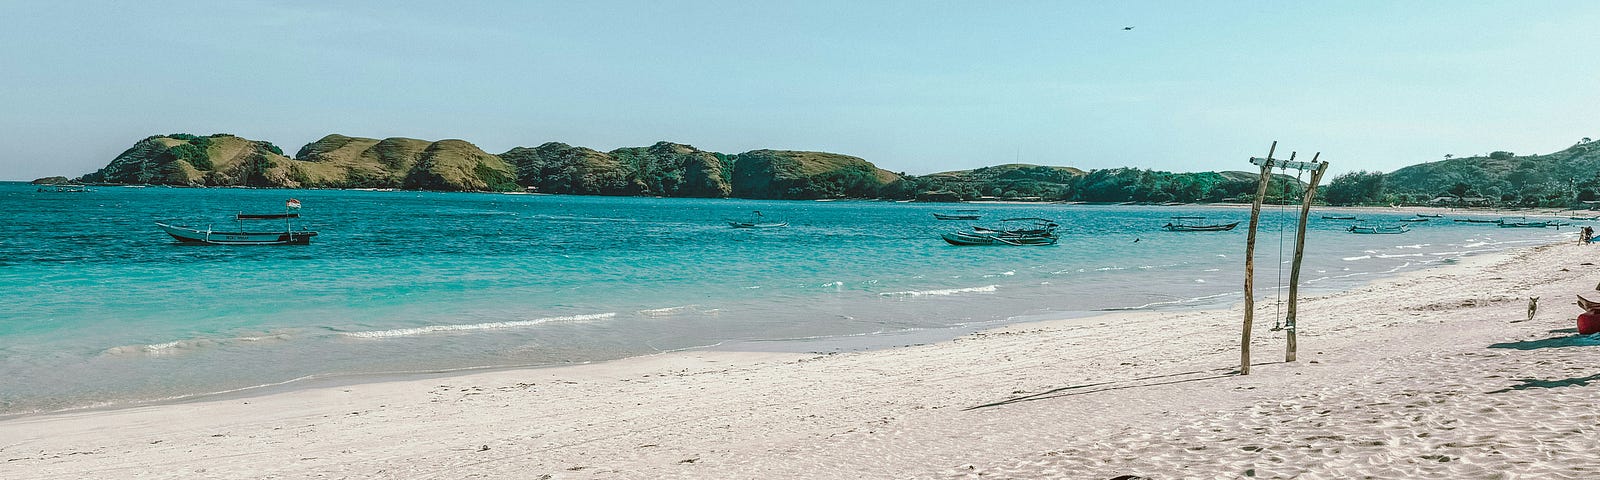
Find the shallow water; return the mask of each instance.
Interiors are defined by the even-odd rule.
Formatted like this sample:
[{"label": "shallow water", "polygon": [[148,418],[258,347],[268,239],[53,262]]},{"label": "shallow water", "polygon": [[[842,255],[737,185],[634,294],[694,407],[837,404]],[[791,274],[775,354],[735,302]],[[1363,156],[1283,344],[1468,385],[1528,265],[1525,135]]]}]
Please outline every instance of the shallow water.
[{"label": "shallow water", "polygon": [[[873,344],[872,338],[926,338],[988,325],[1117,309],[1191,308],[1229,305],[1241,298],[1245,224],[1230,232],[1172,233],[1158,229],[1173,216],[1204,215],[1209,223],[1248,222],[1249,210],[1240,208],[1049,205],[960,205],[983,213],[979,222],[934,220],[953,205],[846,201],[822,202],[633,198],[410,192],[138,188],[103,187],[88,193],[37,192],[30,185],[0,182],[0,221],[11,233],[0,238],[0,379],[0,414],[168,398],[284,382],[303,377],[593,361],[696,347],[799,339],[803,349]],[[1350,221],[1323,220],[1313,212],[1303,276],[1311,291],[1349,288],[1379,275],[1435,265],[1464,255],[1570,239],[1574,229],[1515,229],[1432,220],[1403,235],[1355,235],[1343,231]],[[321,233],[310,246],[228,247],[177,245],[153,226],[154,221],[228,229],[233,212],[273,213],[290,197],[302,200],[305,224]],[[1064,226],[1061,244],[1047,247],[957,247],[944,244],[938,233],[1009,217],[1048,217]],[[1272,303],[1287,277],[1295,210],[1267,206],[1258,246],[1258,301]],[[733,229],[723,219],[748,219],[753,209],[791,224],[783,229]],[[1358,214],[1392,223],[1410,213]]]}]

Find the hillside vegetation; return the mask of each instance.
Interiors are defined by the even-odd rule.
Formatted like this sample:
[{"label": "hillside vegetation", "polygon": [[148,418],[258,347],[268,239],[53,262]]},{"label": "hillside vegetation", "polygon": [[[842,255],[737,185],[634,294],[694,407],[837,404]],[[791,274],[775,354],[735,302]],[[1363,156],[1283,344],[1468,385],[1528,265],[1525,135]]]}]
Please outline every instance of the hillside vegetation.
[{"label": "hillside vegetation", "polygon": [[[495,156],[464,140],[377,139],[331,134],[303,146],[290,159],[274,144],[223,134],[205,136],[174,134],[145,138],[112,160],[107,166],[78,180],[92,183],[289,188],[383,188],[454,191],[498,191],[527,190],[557,194],[780,199],[870,198],[946,201],[989,199],[1107,202],[1213,202],[1243,199],[1254,192],[1256,174],[1243,172],[1176,173],[1130,168],[1092,170],[1018,163],[918,176],[889,172],[864,159],[836,153],[762,149],[733,155],[701,150],[686,144],[661,142],[645,147],[625,147],[606,152],[552,141],[535,147],[516,147]],[[1298,192],[1301,185],[1284,179],[1290,191]]]},{"label": "hillside vegetation", "polygon": [[1549,154],[1521,156],[1504,151],[1458,158],[1450,156],[1443,160],[1408,166],[1390,173],[1361,171],[1344,174],[1334,178],[1321,193],[1327,202],[1337,204],[1415,204],[1428,203],[1539,207],[1573,207],[1596,201],[1600,186],[1600,146],[1586,138],[1571,147]]}]

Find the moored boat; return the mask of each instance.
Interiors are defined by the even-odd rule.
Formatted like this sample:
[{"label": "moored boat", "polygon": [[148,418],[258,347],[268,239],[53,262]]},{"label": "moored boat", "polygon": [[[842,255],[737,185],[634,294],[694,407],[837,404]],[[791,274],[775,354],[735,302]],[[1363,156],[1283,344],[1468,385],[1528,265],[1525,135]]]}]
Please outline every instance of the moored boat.
[{"label": "moored boat", "polygon": [[1417,217],[1426,218],[1443,218],[1443,215],[1439,214],[1422,214],[1418,213],[1420,214],[1416,214]]},{"label": "moored boat", "polygon": [[958,231],[948,232],[940,235],[948,244],[961,246],[988,245],[1037,246],[1057,244],[1060,238],[1056,231],[1059,225],[1052,220],[1039,218],[1027,217],[1006,219],[1002,220],[1006,226],[997,228],[974,226],[972,232]]},{"label": "moored boat", "polygon": [[982,215],[976,210],[957,210],[952,213],[947,214],[943,213],[933,213],[934,218],[941,220],[978,220]]},{"label": "moored boat", "polygon": [[788,226],[788,221],[768,221],[764,215],[759,211],[754,211],[751,219],[747,221],[733,220],[725,220],[732,228],[775,228]]},{"label": "moored boat", "polygon": [[1401,219],[1398,221],[1402,222],[1413,223],[1426,222],[1430,221],[1430,218],[1410,218],[1406,219]]},{"label": "moored boat", "polygon": [[1350,233],[1365,234],[1402,234],[1409,231],[1409,226],[1405,225],[1391,226],[1373,226],[1353,225],[1347,229]]},{"label": "moored boat", "polygon": [[1357,217],[1353,216],[1333,215],[1322,215],[1320,219],[1331,220],[1357,220]]},{"label": "moored boat", "polygon": [[[237,229],[220,231],[209,226],[204,230],[183,226],[178,226],[157,222],[157,226],[180,243],[187,244],[222,245],[306,245],[319,233],[307,230],[302,224],[297,230],[292,220],[299,219],[299,213],[290,213],[290,209],[297,209],[301,206],[298,200],[290,199],[286,205],[285,213],[277,214],[255,214],[237,213],[234,218],[238,225]],[[244,229],[242,222],[248,220],[284,220],[283,230],[263,231],[252,231]]]},{"label": "moored boat", "polygon": [[1229,231],[1236,227],[1241,222],[1235,222],[1227,224],[1199,225],[1176,224],[1172,223],[1165,224],[1162,228],[1169,231],[1180,232],[1220,231]]},{"label": "moored boat", "polygon": [[1503,228],[1543,228],[1553,226],[1559,226],[1559,222],[1541,221],[1534,221],[1512,222],[1502,221],[1498,225]]},{"label": "moored boat", "polygon": [[1455,222],[1464,223],[1496,224],[1503,222],[1498,219],[1493,220],[1483,219],[1461,218],[1452,220]]}]

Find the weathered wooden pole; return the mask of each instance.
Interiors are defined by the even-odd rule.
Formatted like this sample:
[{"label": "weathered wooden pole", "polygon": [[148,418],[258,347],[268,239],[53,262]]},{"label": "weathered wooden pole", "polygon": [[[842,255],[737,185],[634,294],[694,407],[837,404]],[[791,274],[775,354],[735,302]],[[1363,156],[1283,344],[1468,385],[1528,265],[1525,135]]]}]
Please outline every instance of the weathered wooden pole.
[{"label": "weathered wooden pole", "polygon": [[1275,151],[1276,141],[1274,141],[1269,149],[1269,155],[1260,163],[1261,169],[1261,174],[1258,184],[1258,189],[1252,204],[1252,211],[1247,239],[1245,273],[1244,295],[1244,316],[1241,345],[1241,360],[1240,375],[1248,375],[1250,370],[1250,345],[1254,306],[1253,289],[1253,258],[1261,208],[1270,179],[1271,169],[1274,162],[1272,156]]},{"label": "weathered wooden pole", "polygon": [[1289,301],[1285,318],[1285,327],[1287,335],[1285,362],[1297,362],[1296,312],[1298,284],[1306,237],[1306,226],[1311,205],[1314,199],[1316,190],[1321,178],[1327,167],[1327,162],[1317,162],[1321,152],[1317,152],[1311,162],[1313,172],[1307,188],[1305,192],[1297,228],[1297,238],[1291,270],[1289,290]]}]

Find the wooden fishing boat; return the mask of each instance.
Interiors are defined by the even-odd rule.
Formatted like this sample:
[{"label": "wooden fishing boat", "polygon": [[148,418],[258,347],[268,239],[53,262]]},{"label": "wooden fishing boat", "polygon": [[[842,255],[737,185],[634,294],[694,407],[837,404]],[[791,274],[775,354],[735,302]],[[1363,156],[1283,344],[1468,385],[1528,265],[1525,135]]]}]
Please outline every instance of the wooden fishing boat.
[{"label": "wooden fishing boat", "polygon": [[980,218],[981,214],[976,210],[957,210],[953,213],[948,214],[940,213],[933,213],[934,218],[941,220],[976,220]]},{"label": "wooden fishing boat", "polygon": [[1406,219],[1401,219],[1398,221],[1402,222],[1413,223],[1426,222],[1430,221],[1430,218],[1410,218]]},{"label": "wooden fishing boat", "polygon": [[[209,226],[204,230],[183,226],[178,226],[157,222],[157,226],[180,243],[189,244],[220,245],[306,245],[319,233],[307,230],[302,224],[297,230],[292,220],[298,219],[300,214],[289,211],[299,209],[300,201],[291,198],[286,204],[285,212],[280,214],[253,214],[239,213],[235,215],[234,220],[238,224],[235,230],[218,231]],[[263,231],[251,231],[243,228],[243,222],[249,220],[284,220],[283,230]]]},{"label": "wooden fishing boat", "polygon": [[1191,232],[1214,231],[1229,231],[1236,227],[1241,222],[1235,222],[1228,224],[1200,225],[1192,225],[1168,223],[1162,227],[1165,230],[1177,232]]},{"label": "wooden fishing boat", "polygon": [[1559,226],[1558,222],[1540,221],[1534,221],[1530,222],[1526,221],[1522,222],[1510,222],[1503,221],[1498,224],[1503,228],[1543,228],[1553,226]]},{"label": "wooden fishing boat", "polygon": [[1357,220],[1357,217],[1353,216],[1327,215],[1322,215],[1320,219],[1331,220]]},{"label": "wooden fishing boat", "polygon": [[1001,220],[1007,225],[1001,228],[974,227],[972,232],[959,231],[948,232],[940,235],[948,244],[961,246],[986,245],[1037,246],[1056,244],[1060,240],[1056,230],[1060,226],[1052,220],[1039,218],[1028,217]]},{"label": "wooden fishing boat", "polygon": [[1409,231],[1409,226],[1405,225],[1389,226],[1371,226],[1353,225],[1347,229],[1350,233],[1365,234],[1402,234]]},{"label": "wooden fishing boat", "polygon": [[751,219],[747,221],[733,220],[725,220],[732,228],[775,228],[788,226],[788,221],[767,221],[763,214],[759,211],[754,211]]},{"label": "wooden fishing boat", "polygon": [[1420,214],[1416,214],[1417,217],[1426,218],[1443,218],[1443,215],[1439,214],[1422,214],[1418,213]]},{"label": "wooden fishing boat", "polygon": [[1463,218],[1453,219],[1454,222],[1469,223],[1492,224],[1496,224],[1501,223],[1501,220],[1473,219]]}]

